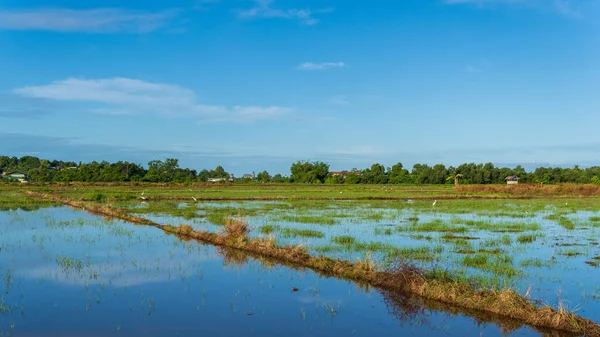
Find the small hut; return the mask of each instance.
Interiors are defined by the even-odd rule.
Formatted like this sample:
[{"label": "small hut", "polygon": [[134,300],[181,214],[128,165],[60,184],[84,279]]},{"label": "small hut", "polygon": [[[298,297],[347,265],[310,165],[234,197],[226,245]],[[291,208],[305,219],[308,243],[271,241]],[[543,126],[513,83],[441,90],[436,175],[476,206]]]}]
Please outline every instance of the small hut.
[{"label": "small hut", "polygon": [[516,176],[509,176],[504,179],[507,183],[507,185],[517,185],[518,183],[519,178]]}]

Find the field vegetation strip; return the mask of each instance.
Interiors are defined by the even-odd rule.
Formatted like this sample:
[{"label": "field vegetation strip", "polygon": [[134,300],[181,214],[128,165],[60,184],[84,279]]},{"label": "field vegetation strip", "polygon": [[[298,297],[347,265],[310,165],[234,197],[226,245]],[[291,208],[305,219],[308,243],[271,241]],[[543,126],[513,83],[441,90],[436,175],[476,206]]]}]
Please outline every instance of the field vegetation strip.
[{"label": "field vegetation strip", "polygon": [[[49,200],[100,215],[114,217],[136,224],[152,226],[185,239],[193,239],[220,247],[231,248],[280,261],[285,264],[308,268],[325,275],[347,279],[369,284],[387,291],[418,295],[425,299],[430,299],[462,308],[483,312],[518,320],[528,325],[542,329],[553,329],[588,336],[600,336],[600,325],[592,321],[576,315],[565,308],[561,303],[557,309],[545,304],[539,304],[521,295],[512,289],[494,290],[479,289],[472,279],[459,278],[446,271],[440,270],[423,270],[404,260],[400,260],[385,270],[380,269],[374,262],[368,259],[353,262],[322,256],[311,256],[303,246],[278,246],[273,238],[250,238],[251,227],[243,218],[226,218],[223,229],[218,233],[194,230],[190,225],[173,226],[160,224],[144,218],[131,215],[124,210],[107,205],[88,203],[48,194],[28,191],[27,195],[32,198]],[[471,263],[479,263],[482,261],[467,261]]]}]

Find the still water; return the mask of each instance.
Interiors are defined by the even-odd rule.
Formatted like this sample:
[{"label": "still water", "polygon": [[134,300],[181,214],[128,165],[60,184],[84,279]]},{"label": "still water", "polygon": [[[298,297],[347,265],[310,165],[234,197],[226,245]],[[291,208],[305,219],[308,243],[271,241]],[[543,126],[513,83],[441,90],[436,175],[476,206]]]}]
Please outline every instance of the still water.
[{"label": "still water", "polygon": [[425,306],[417,300],[386,294],[380,290],[361,287],[351,282],[321,276],[311,271],[296,270],[265,261],[258,261],[238,252],[224,251],[192,241],[184,242],[157,229],[106,219],[64,207],[25,211],[21,210],[0,212],[0,336],[101,336],[112,335],[135,336],[308,336],[362,336],[395,335],[460,336],[538,335],[535,330],[508,322],[485,323],[482,317],[476,318],[433,303]]}]

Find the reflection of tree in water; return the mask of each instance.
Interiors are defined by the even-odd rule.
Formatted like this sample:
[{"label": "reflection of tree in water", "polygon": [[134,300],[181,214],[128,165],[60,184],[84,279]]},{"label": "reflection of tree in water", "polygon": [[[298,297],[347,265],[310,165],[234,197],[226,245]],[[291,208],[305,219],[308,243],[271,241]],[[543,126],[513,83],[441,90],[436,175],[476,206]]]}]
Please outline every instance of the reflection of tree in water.
[{"label": "reflection of tree in water", "polygon": [[20,210],[26,212],[30,212],[39,210],[43,208],[49,207],[49,205],[41,206],[24,206],[21,204],[13,204],[15,205],[8,203],[10,204],[0,204],[0,211],[16,211]]}]

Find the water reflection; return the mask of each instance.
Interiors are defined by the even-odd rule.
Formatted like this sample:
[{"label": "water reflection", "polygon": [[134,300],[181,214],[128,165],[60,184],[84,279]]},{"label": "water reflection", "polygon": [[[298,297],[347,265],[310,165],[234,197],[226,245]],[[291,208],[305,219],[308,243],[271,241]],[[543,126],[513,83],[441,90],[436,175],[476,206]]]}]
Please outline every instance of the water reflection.
[{"label": "water reflection", "polygon": [[536,331],[513,322],[499,321],[491,317],[372,288],[366,285],[327,277],[308,270],[285,266],[277,261],[232,250],[203,245],[193,241],[183,241],[154,228],[135,226],[124,222],[105,219],[68,208],[51,208],[32,212],[18,211],[0,212],[0,334],[16,336],[82,336],[120,334],[131,336],[245,336],[284,335],[288,336],[325,335],[371,336],[376,335],[499,335],[507,332],[535,336]]}]

